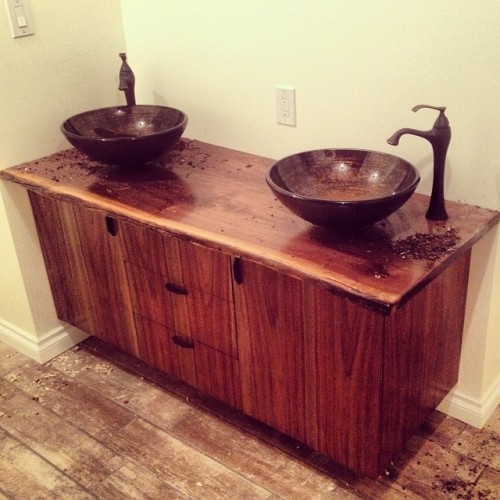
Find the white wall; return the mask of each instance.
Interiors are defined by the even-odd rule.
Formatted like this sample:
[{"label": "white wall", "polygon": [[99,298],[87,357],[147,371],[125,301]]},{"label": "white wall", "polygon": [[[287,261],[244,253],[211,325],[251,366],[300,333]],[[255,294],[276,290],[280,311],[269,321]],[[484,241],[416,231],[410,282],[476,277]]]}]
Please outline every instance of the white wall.
[{"label": "white wall", "polygon": [[[430,194],[433,155],[427,141],[406,135],[396,149],[386,144],[386,138],[400,127],[431,128],[437,114],[431,110],[410,111],[415,104],[446,105],[453,134],[447,161],[446,198],[499,210],[500,159],[498,155],[500,122],[500,89],[497,82],[500,71],[500,3],[496,0],[418,0],[210,0],[151,0],[144,2],[121,0],[129,61],[136,75],[137,102],[167,104],[185,110],[190,120],[185,136],[275,158],[300,150],[322,147],[353,147],[374,149],[397,154],[414,163],[423,175],[418,191]],[[460,382],[442,408],[478,426],[500,400],[499,342],[500,264],[499,246],[493,233],[474,250]],[[295,128],[275,124],[274,88],[277,83],[296,87],[298,124]]]},{"label": "white wall", "polygon": [[[0,169],[55,152],[69,146],[59,131],[59,124],[68,116],[82,110],[116,103],[122,97],[117,90],[120,61],[118,53],[125,50],[125,45],[119,0],[72,2],[61,0],[31,0],[35,31],[34,36],[12,40],[5,6],[0,2],[0,108],[3,116],[0,122]],[[9,183],[1,182],[0,190],[0,339],[13,345],[32,357],[42,361],[63,350],[82,337],[81,333],[65,327],[57,320],[30,209],[25,190]]]}]

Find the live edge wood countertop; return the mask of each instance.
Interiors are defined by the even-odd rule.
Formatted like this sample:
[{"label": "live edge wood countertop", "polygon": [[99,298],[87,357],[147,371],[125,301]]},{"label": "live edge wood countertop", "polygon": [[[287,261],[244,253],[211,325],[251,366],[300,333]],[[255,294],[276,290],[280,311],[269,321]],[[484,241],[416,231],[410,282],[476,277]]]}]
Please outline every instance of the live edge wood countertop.
[{"label": "live edge wood countertop", "polygon": [[[30,190],[108,211],[118,218],[124,218],[167,230],[173,234],[236,256],[244,257],[301,278],[308,279],[383,313],[387,314],[404,303],[466,251],[500,220],[499,212],[447,201],[448,220],[444,222],[429,221],[424,217],[430,197],[416,194],[400,209],[385,220],[352,232],[341,232],[314,226],[297,217],[281,205],[266,184],[265,173],[272,160],[188,139],[182,139],[175,148],[154,163],[138,169],[109,166],[91,161],[73,149],[3,170],[0,177],[21,184]],[[402,258],[394,249],[395,243],[417,233],[438,234],[451,230],[458,235],[458,241],[454,247],[436,259]]]}]

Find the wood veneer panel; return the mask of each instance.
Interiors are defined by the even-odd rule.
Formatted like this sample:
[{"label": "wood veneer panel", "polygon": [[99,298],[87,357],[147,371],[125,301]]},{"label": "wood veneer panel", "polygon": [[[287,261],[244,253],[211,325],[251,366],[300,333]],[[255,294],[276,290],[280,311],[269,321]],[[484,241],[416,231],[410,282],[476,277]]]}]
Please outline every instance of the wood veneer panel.
[{"label": "wood veneer panel", "polygon": [[[107,218],[108,214],[104,211],[72,204],[72,209],[74,213],[75,228],[78,232],[83,260],[90,285],[89,290],[92,301],[94,323],[91,333],[96,336],[105,340],[125,351],[137,356],[139,352],[135,333],[135,329],[124,259],[120,238],[110,234]],[[111,225],[115,226],[115,222],[111,221]],[[68,232],[72,228],[66,228]]]},{"label": "wood veneer panel", "polygon": [[230,355],[237,358],[237,350],[235,338],[235,324],[233,306],[232,302],[223,300],[218,297],[207,294],[196,288],[185,288],[186,295],[169,291],[166,286],[170,281],[168,277],[127,262],[127,271],[132,298],[133,309],[141,315],[165,326],[171,330],[190,338],[195,339]]},{"label": "wood veneer panel", "polygon": [[155,322],[136,314],[135,316],[139,346],[139,357],[148,364],[161,370],[183,381],[192,386],[196,386],[196,376],[194,350],[189,348],[183,348],[176,345],[171,338],[177,333],[159,323]]},{"label": "wood veneer panel", "polygon": [[119,238],[110,235],[106,223],[106,213],[100,210],[91,209],[69,202],[52,199],[30,192],[30,199],[32,206],[57,312],[59,318],[134,355],[138,355],[138,350],[123,257]]},{"label": "wood veneer panel", "polygon": [[199,342],[193,342],[190,348],[181,347],[175,344],[172,339],[177,333],[162,325],[136,315],[136,320],[140,350],[140,358],[148,364],[159,369],[200,390],[204,393],[228,404],[237,409],[241,409],[241,397],[238,361],[230,356]]},{"label": "wood veneer panel", "polygon": [[241,388],[239,372],[239,364],[237,360],[230,356],[199,342],[195,342],[194,352],[196,375],[196,387],[204,393],[230,405],[234,408],[238,409],[242,409],[241,394]]},{"label": "wood veneer panel", "polygon": [[78,233],[76,232],[71,205],[62,203],[57,200],[28,191],[40,242],[58,318],[88,332],[92,331],[91,313],[92,309],[90,295],[88,294],[89,284],[81,251]]},{"label": "wood veneer panel", "polygon": [[[135,310],[144,316],[182,334],[193,338],[237,358],[236,336],[234,320],[232,288],[229,257],[222,253],[170,235],[164,232],[122,222],[120,226],[123,243],[126,249],[128,262],[127,266]],[[167,290],[170,285],[186,294]]]},{"label": "wood veneer panel", "polygon": [[237,318],[238,342],[241,378],[243,412],[295,438],[304,441],[306,436],[304,381],[305,377],[302,296],[303,282],[252,262],[240,260],[240,269],[243,282],[235,286],[235,307]]},{"label": "wood veneer panel", "polygon": [[315,285],[307,284],[305,288],[305,359],[307,442],[315,449],[330,456],[336,461],[352,469],[375,477],[378,473],[378,454],[380,450],[379,433],[379,423],[384,410],[381,406],[381,389],[383,377],[383,316]]},{"label": "wood veneer panel", "polygon": [[470,250],[456,260],[448,269],[421,291],[407,304],[385,319],[386,323],[383,358],[384,362],[383,406],[382,421],[382,439],[381,468],[385,467],[394,454],[401,449],[407,438],[414,433],[457,382],[463,329],[470,259]]}]

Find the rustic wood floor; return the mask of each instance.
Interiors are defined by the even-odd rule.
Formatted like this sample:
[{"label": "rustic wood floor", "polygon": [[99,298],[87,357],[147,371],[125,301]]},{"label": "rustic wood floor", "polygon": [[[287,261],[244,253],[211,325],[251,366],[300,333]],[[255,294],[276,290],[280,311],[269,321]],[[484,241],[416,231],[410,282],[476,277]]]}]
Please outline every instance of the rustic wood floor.
[{"label": "rustic wood floor", "polygon": [[62,498],[67,499],[101,498],[110,499],[146,498],[157,499],[262,499],[449,498],[500,498],[500,412],[498,408],[482,432],[436,411],[386,473],[376,481],[356,476],[321,456],[262,425],[200,397],[165,377],[135,362],[132,372],[120,367],[131,360],[95,340],[90,339],[42,366],[0,342],[0,499]]}]

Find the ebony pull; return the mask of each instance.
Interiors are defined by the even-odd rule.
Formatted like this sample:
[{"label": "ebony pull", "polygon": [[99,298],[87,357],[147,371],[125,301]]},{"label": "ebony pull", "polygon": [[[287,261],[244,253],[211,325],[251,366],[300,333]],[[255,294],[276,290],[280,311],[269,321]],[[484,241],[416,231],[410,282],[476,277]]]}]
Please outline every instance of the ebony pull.
[{"label": "ebony pull", "polygon": [[194,344],[192,340],[188,337],[183,336],[179,335],[173,335],[172,337],[172,341],[178,346],[182,348],[187,348],[192,349],[194,348]]},{"label": "ebony pull", "polygon": [[233,273],[234,279],[238,285],[243,283],[243,279],[242,264],[241,260],[238,256],[233,259]]},{"label": "ebony pull", "polygon": [[111,236],[115,236],[116,235],[118,231],[117,224],[116,220],[109,216],[106,216],[105,219],[106,227],[108,232]]},{"label": "ebony pull", "polygon": [[187,295],[188,291],[183,287],[170,282],[166,284],[165,283],[165,287],[168,291],[178,295]]}]

